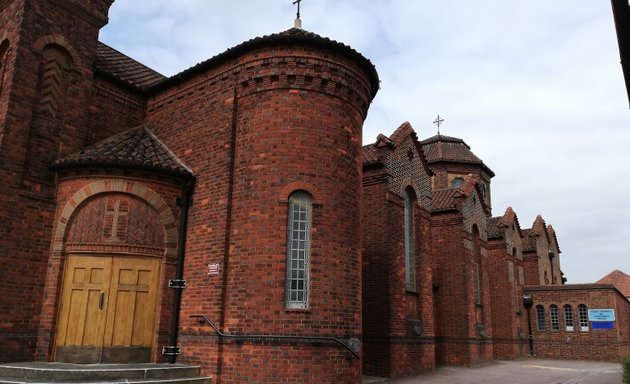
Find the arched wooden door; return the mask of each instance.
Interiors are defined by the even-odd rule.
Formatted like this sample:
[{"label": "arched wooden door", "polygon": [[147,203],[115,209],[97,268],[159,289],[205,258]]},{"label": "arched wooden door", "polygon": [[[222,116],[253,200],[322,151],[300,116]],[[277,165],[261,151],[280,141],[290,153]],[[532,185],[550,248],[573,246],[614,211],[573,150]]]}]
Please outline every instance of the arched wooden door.
[{"label": "arched wooden door", "polygon": [[66,261],[57,326],[55,360],[61,362],[88,363],[119,363],[148,362],[153,341],[156,318],[156,309],[159,287],[160,259],[104,255],[93,256],[71,255]]}]

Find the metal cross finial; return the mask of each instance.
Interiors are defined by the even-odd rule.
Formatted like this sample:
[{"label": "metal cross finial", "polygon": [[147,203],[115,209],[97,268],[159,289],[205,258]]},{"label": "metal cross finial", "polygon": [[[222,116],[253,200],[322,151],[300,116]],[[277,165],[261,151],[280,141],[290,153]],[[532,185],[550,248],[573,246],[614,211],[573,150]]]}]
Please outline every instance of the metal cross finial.
[{"label": "metal cross finial", "polygon": [[304,1],[302,0],[297,0],[293,1],[294,6],[296,3],[297,5],[297,19],[301,18],[300,17],[300,5],[301,1]]},{"label": "metal cross finial", "polygon": [[440,135],[440,126],[444,121],[444,119],[442,118],[440,118],[439,114],[438,114],[436,119],[432,122],[437,125],[438,129],[438,135]]},{"label": "metal cross finial", "polygon": [[296,0],[292,2],[294,5],[297,4],[297,17],[295,20],[294,27],[298,29],[301,29],[302,25],[301,26],[300,11],[300,5],[302,0]]}]

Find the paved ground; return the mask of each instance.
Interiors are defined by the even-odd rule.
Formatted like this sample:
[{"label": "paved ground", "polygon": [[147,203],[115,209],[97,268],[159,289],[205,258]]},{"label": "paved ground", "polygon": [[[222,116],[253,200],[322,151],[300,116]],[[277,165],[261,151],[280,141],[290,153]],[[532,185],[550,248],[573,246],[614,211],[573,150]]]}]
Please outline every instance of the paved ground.
[{"label": "paved ground", "polygon": [[500,361],[485,365],[470,368],[456,367],[441,367],[433,374],[427,374],[412,378],[388,380],[368,377],[364,378],[363,384],[374,383],[419,384],[423,383],[442,384],[618,384],[622,383],[621,374],[621,364],[617,363],[573,361],[534,359],[524,359],[513,361]]}]

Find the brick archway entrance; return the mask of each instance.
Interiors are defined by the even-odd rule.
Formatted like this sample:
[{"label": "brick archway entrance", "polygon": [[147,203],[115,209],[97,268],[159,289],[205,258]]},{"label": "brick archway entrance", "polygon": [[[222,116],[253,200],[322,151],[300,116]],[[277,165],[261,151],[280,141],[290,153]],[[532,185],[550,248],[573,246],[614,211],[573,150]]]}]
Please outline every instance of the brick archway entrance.
[{"label": "brick archway entrance", "polygon": [[56,287],[56,317],[52,352],[54,361],[81,363],[121,363],[148,362],[155,358],[155,352],[159,343],[158,331],[168,319],[163,316],[169,293],[164,287],[164,280],[174,260],[176,245],[175,220],[169,207],[161,197],[142,183],[125,180],[104,180],[88,184],[74,194],[62,212],[53,245],[53,262],[60,261],[59,283]]}]

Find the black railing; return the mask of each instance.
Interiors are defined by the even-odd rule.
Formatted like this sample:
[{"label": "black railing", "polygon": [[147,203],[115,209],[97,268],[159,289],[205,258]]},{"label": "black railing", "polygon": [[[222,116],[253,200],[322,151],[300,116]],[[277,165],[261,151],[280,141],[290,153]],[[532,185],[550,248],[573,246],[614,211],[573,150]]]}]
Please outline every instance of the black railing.
[{"label": "black railing", "polygon": [[220,337],[231,338],[237,340],[267,339],[290,340],[306,340],[316,342],[333,342],[341,346],[350,352],[355,358],[359,359],[360,357],[356,351],[360,348],[359,345],[360,341],[357,339],[350,339],[349,344],[339,339],[332,337],[283,335],[255,334],[240,334],[236,335],[232,334],[227,334],[221,331],[213,322],[203,315],[191,315],[190,318],[197,318],[199,322],[203,323],[204,321],[209,324]]}]

